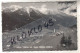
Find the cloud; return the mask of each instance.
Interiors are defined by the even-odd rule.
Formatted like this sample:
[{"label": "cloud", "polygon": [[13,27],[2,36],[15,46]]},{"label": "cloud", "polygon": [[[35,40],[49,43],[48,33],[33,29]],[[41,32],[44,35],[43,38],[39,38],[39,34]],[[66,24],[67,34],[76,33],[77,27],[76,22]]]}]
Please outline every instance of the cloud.
[{"label": "cloud", "polygon": [[30,8],[38,10],[39,9],[33,6],[28,6],[30,7],[25,7],[26,10],[29,15],[31,11],[31,9]]},{"label": "cloud", "polygon": [[47,14],[47,10],[48,10],[46,5],[44,3],[39,10],[40,11],[44,14]]},{"label": "cloud", "polygon": [[46,8],[47,7],[44,3],[41,7],[42,8]]}]

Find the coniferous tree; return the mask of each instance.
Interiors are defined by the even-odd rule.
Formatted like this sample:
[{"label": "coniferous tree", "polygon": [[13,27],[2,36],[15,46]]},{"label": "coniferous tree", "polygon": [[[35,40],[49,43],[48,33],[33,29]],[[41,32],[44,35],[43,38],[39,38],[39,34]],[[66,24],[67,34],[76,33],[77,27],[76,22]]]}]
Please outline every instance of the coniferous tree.
[{"label": "coniferous tree", "polygon": [[68,37],[68,43],[67,41],[69,47],[72,43],[71,36]]},{"label": "coniferous tree", "polygon": [[65,38],[64,33],[62,38],[61,39],[61,43],[60,41],[62,47],[63,44],[65,44]]},{"label": "coniferous tree", "polygon": [[17,34],[17,41],[21,41],[20,40],[19,38],[20,38]]}]

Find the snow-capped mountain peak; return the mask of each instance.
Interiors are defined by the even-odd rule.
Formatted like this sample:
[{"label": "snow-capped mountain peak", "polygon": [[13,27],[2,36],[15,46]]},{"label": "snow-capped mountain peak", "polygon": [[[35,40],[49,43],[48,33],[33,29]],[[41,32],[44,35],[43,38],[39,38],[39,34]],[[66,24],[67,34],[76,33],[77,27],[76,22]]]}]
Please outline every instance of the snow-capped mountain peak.
[{"label": "snow-capped mountain peak", "polygon": [[11,5],[11,6],[3,8],[3,11],[6,12],[14,12],[20,9],[23,11],[28,12],[26,13],[30,14],[30,12],[34,10],[36,13],[40,13],[39,12],[43,14],[48,14],[49,10],[50,9],[48,9],[43,5],[39,8],[32,6],[27,7],[23,7],[18,5]]},{"label": "snow-capped mountain peak", "polygon": [[67,8],[68,9],[61,10],[61,12],[62,12],[69,15],[76,17],[77,17],[77,6],[76,8],[77,4],[74,3],[74,4]]},{"label": "snow-capped mountain peak", "polygon": [[29,15],[30,17],[30,12],[34,11],[32,10],[36,11],[37,9],[38,8],[30,7],[26,7],[24,8],[25,10]]},{"label": "snow-capped mountain peak", "polygon": [[23,7],[16,5],[12,5],[8,8],[10,8],[12,12],[13,12]]},{"label": "snow-capped mountain peak", "polygon": [[12,5],[3,9],[4,10],[6,11],[4,12],[11,12],[18,11],[16,10],[23,8],[20,6],[16,5]]}]

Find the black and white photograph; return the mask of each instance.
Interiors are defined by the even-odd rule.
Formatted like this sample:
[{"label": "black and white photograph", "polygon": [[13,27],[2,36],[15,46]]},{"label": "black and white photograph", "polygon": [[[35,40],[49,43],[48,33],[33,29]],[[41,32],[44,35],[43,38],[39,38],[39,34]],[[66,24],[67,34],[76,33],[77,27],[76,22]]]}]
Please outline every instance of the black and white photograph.
[{"label": "black and white photograph", "polygon": [[70,51],[68,50],[73,51],[78,49],[77,41],[78,43],[77,32],[77,1],[57,1],[51,2],[53,1],[46,1],[44,2],[3,2],[1,3],[2,7],[2,12],[1,10],[2,16],[2,50],[5,51]]}]

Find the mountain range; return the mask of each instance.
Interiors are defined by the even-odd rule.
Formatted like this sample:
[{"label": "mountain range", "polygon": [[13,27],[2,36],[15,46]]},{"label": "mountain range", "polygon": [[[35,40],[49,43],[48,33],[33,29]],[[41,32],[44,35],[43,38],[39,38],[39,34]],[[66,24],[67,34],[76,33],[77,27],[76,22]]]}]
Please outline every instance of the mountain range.
[{"label": "mountain range", "polygon": [[42,17],[44,17],[44,14],[43,14],[39,11],[35,9],[31,8],[29,8],[29,12],[24,8],[16,8],[18,9],[12,8],[6,8],[8,9],[4,9],[2,12],[2,21],[3,31],[6,30],[10,30],[21,27],[22,26],[31,22]]},{"label": "mountain range", "polygon": [[[62,9],[64,8],[60,9],[54,8],[58,10],[55,10],[57,11],[45,8],[36,8],[32,6],[30,7],[23,7],[16,5],[12,5],[8,7],[3,8],[2,13],[2,27],[3,25],[2,31],[14,30],[23,26],[29,23],[31,23],[31,22],[36,20],[40,18],[48,17],[51,16],[49,17],[53,16],[57,16],[62,15],[60,13],[64,14],[64,13],[68,15],[74,16],[75,15],[76,15],[76,6],[75,4],[67,8]],[[73,12],[74,10],[75,12]],[[58,19],[60,19],[59,17]],[[75,7],[74,8],[74,6],[75,6]],[[74,15],[73,15],[73,14],[74,14]],[[76,16],[75,16],[75,17],[76,17]]]}]

